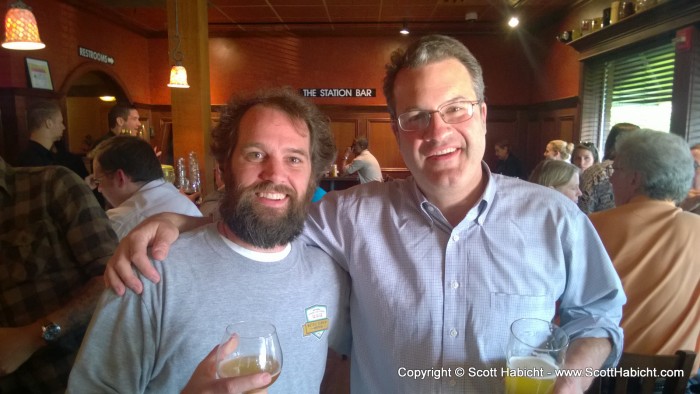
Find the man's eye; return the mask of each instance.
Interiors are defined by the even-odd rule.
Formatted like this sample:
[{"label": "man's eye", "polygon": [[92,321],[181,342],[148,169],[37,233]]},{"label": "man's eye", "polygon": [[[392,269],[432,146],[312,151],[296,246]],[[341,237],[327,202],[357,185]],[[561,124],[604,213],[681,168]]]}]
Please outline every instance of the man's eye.
[{"label": "man's eye", "polygon": [[453,114],[455,114],[465,110],[465,107],[461,105],[452,105],[450,106],[449,106],[444,109],[444,113]]},{"label": "man's eye", "polygon": [[296,157],[291,157],[290,156],[289,161],[294,164],[298,164],[302,163],[302,160],[300,158]]},{"label": "man's eye", "polygon": [[259,152],[250,152],[245,156],[250,160],[259,160],[263,158],[264,157],[263,153]]}]

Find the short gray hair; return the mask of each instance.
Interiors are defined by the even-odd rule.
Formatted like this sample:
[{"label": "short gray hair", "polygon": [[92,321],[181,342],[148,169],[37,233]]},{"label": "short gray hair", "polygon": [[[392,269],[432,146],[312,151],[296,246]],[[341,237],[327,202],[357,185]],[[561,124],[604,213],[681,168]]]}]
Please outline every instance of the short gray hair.
[{"label": "short gray hair", "polygon": [[617,140],[615,148],[616,153],[615,164],[624,170],[639,172],[642,176],[643,185],[641,192],[651,199],[658,200],[671,200],[678,202],[685,198],[690,187],[694,176],[693,160],[688,144],[680,137],[674,134],[645,129],[629,133],[622,133]]},{"label": "short gray hair", "polygon": [[485,88],[482,69],[479,63],[466,46],[454,38],[442,35],[429,35],[420,38],[409,46],[406,50],[398,49],[391,54],[390,63],[386,65],[386,73],[383,88],[391,118],[396,119],[396,99],[394,95],[395,80],[399,71],[405,68],[417,68],[440,61],[454,58],[463,64],[468,71],[472,79],[472,84],[478,101],[483,102],[485,98],[484,93]]}]

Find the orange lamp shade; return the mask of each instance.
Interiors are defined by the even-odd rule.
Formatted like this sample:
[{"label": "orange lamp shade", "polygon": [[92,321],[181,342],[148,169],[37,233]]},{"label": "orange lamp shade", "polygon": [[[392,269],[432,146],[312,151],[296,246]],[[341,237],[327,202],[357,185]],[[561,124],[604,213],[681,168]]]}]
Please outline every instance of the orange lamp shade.
[{"label": "orange lamp shade", "polygon": [[187,72],[185,68],[181,65],[176,65],[171,68],[170,76],[170,80],[167,86],[173,88],[189,88],[189,85],[187,81]]},{"label": "orange lamp shade", "polygon": [[30,9],[21,7],[27,7],[23,3],[19,2],[10,6],[5,18],[5,39],[1,46],[8,49],[23,50],[34,50],[44,48],[45,44],[41,41],[36,20]]}]

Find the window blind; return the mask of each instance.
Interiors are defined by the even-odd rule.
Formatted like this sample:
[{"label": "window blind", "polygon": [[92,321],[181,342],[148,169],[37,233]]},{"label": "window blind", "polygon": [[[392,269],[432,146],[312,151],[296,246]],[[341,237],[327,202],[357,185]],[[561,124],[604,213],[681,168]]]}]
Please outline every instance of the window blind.
[{"label": "window blind", "polygon": [[610,115],[613,104],[653,104],[672,101],[675,52],[674,44],[668,39],[660,43],[655,42],[644,47],[600,57],[586,61],[584,65],[582,95],[582,116],[581,139],[596,142],[601,149],[610,128]]}]

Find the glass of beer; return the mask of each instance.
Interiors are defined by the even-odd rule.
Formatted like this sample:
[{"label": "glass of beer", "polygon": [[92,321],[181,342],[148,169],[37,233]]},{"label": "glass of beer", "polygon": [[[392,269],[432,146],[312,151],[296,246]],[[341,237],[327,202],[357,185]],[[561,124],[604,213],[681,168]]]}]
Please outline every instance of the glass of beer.
[{"label": "glass of beer", "polygon": [[506,394],[552,394],[556,377],[556,371],[563,367],[565,354],[569,343],[568,335],[558,326],[548,321],[532,318],[523,318],[515,321],[511,324],[509,340],[506,352],[507,368],[507,374],[505,378]]},{"label": "glass of beer", "polygon": [[259,321],[243,321],[228,325],[217,352],[217,378],[223,378],[245,376],[267,371],[272,377],[271,383],[263,388],[268,387],[276,381],[281,371],[283,362],[282,353],[275,326],[270,323]]}]

